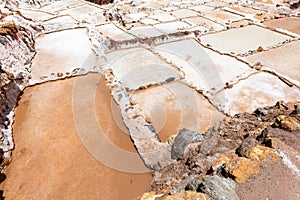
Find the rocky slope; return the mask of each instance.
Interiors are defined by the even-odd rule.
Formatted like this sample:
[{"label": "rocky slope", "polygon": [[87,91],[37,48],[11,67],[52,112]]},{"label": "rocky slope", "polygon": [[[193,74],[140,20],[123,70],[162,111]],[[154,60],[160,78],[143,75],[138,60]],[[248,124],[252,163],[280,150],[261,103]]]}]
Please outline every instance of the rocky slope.
[{"label": "rocky slope", "polygon": [[[298,192],[300,185],[299,178],[300,173],[299,169],[300,133],[300,115],[299,102],[293,103],[288,103],[278,102],[276,105],[257,109],[253,114],[246,113],[242,113],[229,118],[208,130],[205,134],[201,135],[185,129],[181,130],[172,142],[172,155],[177,161],[170,165],[154,172],[151,186],[151,190],[154,191],[151,198],[146,198],[146,194],[142,199],[150,199],[157,194],[157,199],[177,199],[178,194],[185,194],[189,191],[195,191],[204,193],[215,199],[299,199]],[[195,199],[198,193],[192,193]],[[180,199],[190,199],[185,196]],[[199,199],[205,199],[208,197],[202,197]]]}]

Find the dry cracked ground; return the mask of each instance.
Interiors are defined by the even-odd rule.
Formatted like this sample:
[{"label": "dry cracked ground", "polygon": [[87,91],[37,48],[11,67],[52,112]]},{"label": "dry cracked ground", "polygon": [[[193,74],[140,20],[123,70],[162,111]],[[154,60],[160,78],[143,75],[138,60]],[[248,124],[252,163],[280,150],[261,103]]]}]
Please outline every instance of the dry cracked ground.
[{"label": "dry cracked ground", "polygon": [[0,140],[1,168],[0,181],[1,199],[140,199],[144,200],[175,199],[257,200],[300,199],[300,152],[300,20],[299,1],[295,0],[200,0],[190,1],[176,0],[142,1],[26,0],[0,0]]}]

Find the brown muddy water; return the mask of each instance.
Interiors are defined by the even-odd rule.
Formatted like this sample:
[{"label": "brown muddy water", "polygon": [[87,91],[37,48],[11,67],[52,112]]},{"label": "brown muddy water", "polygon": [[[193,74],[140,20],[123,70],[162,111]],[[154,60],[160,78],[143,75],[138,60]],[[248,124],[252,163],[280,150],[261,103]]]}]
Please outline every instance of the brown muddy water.
[{"label": "brown muddy water", "polygon": [[[106,166],[94,158],[83,145],[78,135],[74,122],[74,115],[72,109],[72,101],[75,78],[46,83],[32,87],[26,89],[19,102],[15,115],[15,122],[13,128],[15,146],[12,162],[5,171],[7,178],[0,186],[0,189],[4,191],[5,199],[108,199],[134,199],[144,192],[148,191],[151,179],[150,173],[137,174],[121,172]],[[129,151],[135,151],[128,135],[123,132],[119,126],[114,123],[113,115],[111,111],[111,100],[109,92],[105,86],[103,81],[98,84],[95,108],[97,115],[98,121],[103,122],[103,128],[113,143]],[[87,79],[99,75],[93,74],[77,78]],[[115,116],[120,115],[115,109]]]}]

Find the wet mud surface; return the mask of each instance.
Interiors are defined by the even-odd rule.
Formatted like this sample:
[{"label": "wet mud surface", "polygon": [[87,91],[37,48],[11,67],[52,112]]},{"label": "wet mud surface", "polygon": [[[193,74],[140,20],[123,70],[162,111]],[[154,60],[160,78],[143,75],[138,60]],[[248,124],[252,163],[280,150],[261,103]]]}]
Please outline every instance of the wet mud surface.
[{"label": "wet mud surface", "polygon": [[97,116],[98,123],[103,132],[109,139],[113,144],[127,151],[133,152],[137,153],[137,152],[130,138],[128,130],[123,123],[120,109],[112,98],[108,87],[106,86],[104,77],[100,77],[100,81],[97,88],[95,95],[95,102],[97,102],[95,105],[95,111]]},{"label": "wet mud surface", "polygon": [[[16,116],[13,128],[14,134],[14,140],[16,144],[13,154],[13,159],[10,166],[5,171],[7,178],[0,186],[4,193],[5,199],[79,199],[83,197],[92,199],[96,197],[102,199],[133,199],[149,189],[151,174],[133,174],[118,171],[104,165],[93,157],[85,148],[82,144],[79,137],[74,123],[72,111],[72,89],[74,86],[75,77],[64,81],[47,83],[26,89],[20,100],[19,105],[16,110]],[[110,104],[110,93],[104,93],[100,99],[96,98],[96,103]],[[130,141],[126,145],[134,146]],[[99,88],[105,89],[105,84]],[[128,151],[134,147],[127,147]],[[104,97],[105,94],[109,96]]]}]

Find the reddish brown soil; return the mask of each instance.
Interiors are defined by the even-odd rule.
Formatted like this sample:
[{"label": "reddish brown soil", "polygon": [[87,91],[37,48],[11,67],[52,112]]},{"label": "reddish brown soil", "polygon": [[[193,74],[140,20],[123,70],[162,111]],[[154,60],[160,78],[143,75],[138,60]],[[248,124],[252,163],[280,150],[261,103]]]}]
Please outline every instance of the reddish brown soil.
[{"label": "reddish brown soil", "polygon": [[261,168],[260,174],[251,178],[244,184],[238,186],[238,194],[241,200],[266,200],[264,199],[273,200],[278,200],[282,199],[291,200],[298,200],[300,197],[300,177],[295,176],[288,168],[281,163],[270,163],[265,167]]}]

